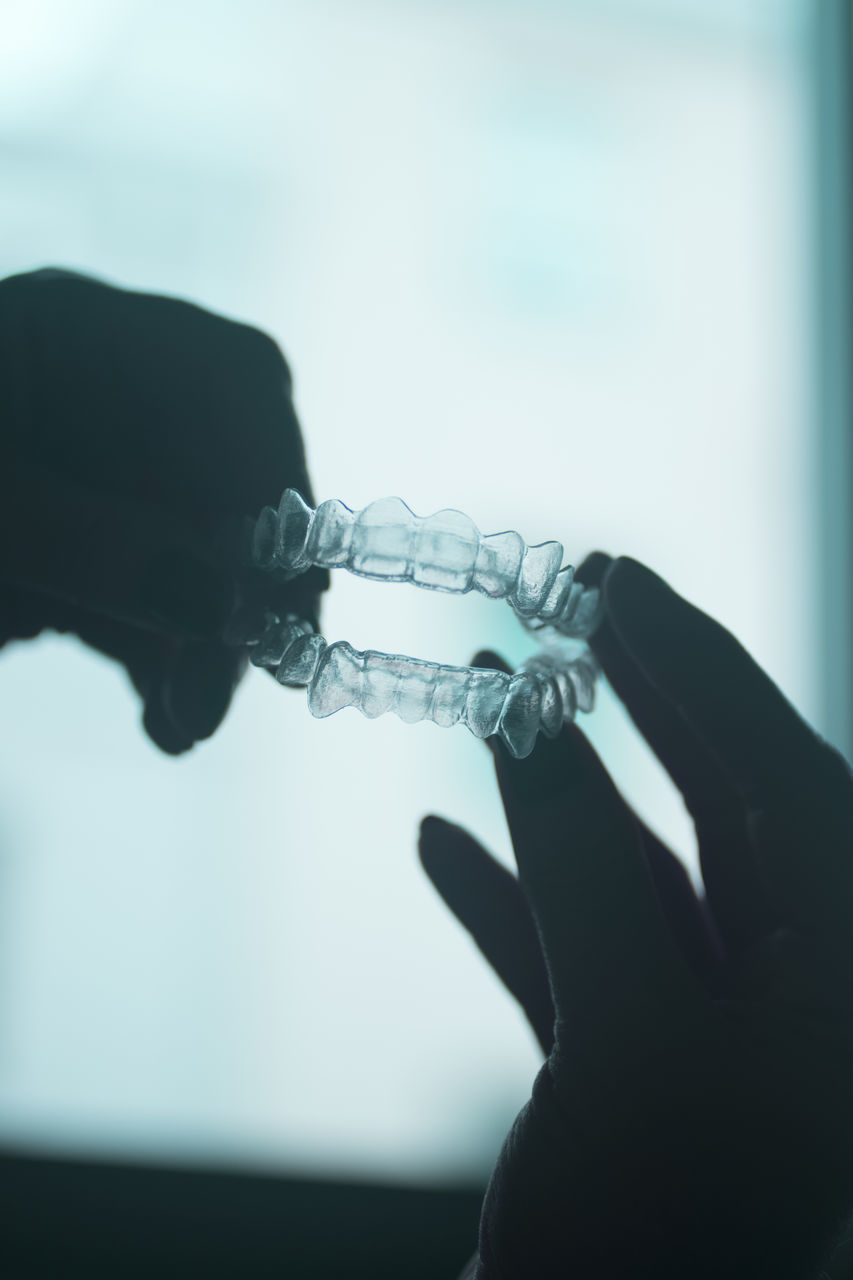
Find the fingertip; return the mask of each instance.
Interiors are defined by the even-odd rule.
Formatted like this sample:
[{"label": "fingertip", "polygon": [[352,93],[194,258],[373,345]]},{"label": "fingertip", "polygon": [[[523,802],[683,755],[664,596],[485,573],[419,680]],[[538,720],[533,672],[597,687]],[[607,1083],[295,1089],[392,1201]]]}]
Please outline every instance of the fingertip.
[{"label": "fingertip", "polygon": [[458,837],[461,829],[434,815],[428,815],[421,821],[417,848],[419,861],[423,871],[441,897],[447,902],[453,893],[453,887],[457,880],[462,857],[461,848],[462,842]]},{"label": "fingertip", "polygon": [[484,852],[478,842],[464,827],[433,815],[428,815],[421,822],[418,844],[419,853],[423,864],[429,863],[431,868],[455,873],[471,860],[471,857]]},{"label": "fingertip", "polygon": [[650,593],[661,593],[673,594],[672,590],[662,578],[641,562],[629,556],[620,556],[612,562],[605,576],[603,587],[607,605],[619,607],[623,605],[631,606]]},{"label": "fingertip", "polygon": [[167,713],[177,729],[194,742],[211,737],[227,714],[236,686],[245,668],[245,654],[215,644],[187,646],[177,657],[165,685],[163,699]]},{"label": "fingertip", "polygon": [[432,866],[446,861],[454,847],[458,846],[461,828],[435,815],[427,815],[421,821],[418,839],[418,850],[421,862],[427,870],[427,862]]},{"label": "fingertip", "polygon": [[158,682],[149,692],[144,704],[142,720],[143,728],[152,742],[164,753],[173,756],[181,755],[192,748],[195,741],[177,726],[167,712],[164,700],[164,685]]},{"label": "fingertip", "polygon": [[661,582],[664,581],[645,563],[630,555],[621,554],[613,559],[613,571],[619,575],[637,573]]},{"label": "fingertip", "polygon": [[637,662],[650,674],[649,664],[668,667],[674,657],[680,669],[684,662],[695,664],[710,640],[723,629],[682,597],[660,576],[642,563],[630,557],[622,556],[613,563],[604,580],[605,611],[619,640],[631,653]]},{"label": "fingertip", "polygon": [[500,671],[506,674],[511,674],[512,669],[509,665],[500,655],[493,651],[488,649],[477,651],[470,664],[475,668]]},{"label": "fingertip", "polygon": [[422,819],[420,824],[418,838],[418,846],[421,853],[426,849],[430,849],[440,833],[442,826],[445,825],[441,819],[435,815],[429,814]]},{"label": "fingertip", "polygon": [[575,579],[585,586],[600,586],[602,581],[613,562],[613,558],[606,552],[597,550],[587,555],[575,571]]}]

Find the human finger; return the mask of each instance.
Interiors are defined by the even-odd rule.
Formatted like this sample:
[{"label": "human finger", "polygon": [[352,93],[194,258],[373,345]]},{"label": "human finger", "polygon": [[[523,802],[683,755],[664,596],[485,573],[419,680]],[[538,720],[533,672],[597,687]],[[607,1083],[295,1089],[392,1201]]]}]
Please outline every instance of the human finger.
[{"label": "human finger", "polygon": [[524,1011],[545,1054],[551,1052],[554,1036],[554,1009],[540,942],[530,910],[518,879],[489,854],[476,840],[460,827],[433,816],[427,816],[421,826],[419,845],[420,861],[427,875],[447,906],[470,934],[481,952]]},{"label": "human finger", "polygon": [[501,671],[507,674],[511,674],[511,667],[501,656],[494,651],[486,649],[477,652],[474,656],[471,663],[472,667],[489,669]]},{"label": "human finger", "polygon": [[225,717],[236,686],[245,668],[245,659],[242,654],[211,644],[179,645],[162,660],[159,669],[135,673],[134,682],[143,700],[143,727],[154,743],[167,754],[178,755],[190,750],[196,743],[211,736]]},{"label": "human finger", "polygon": [[[179,754],[213,733],[225,716],[235,688],[246,668],[246,653],[214,642],[181,641],[104,616],[91,614],[65,602],[51,601],[49,609],[50,627],[55,630],[75,633],[89,646],[123,664],[143,705],[143,726],[154,742],[169,754]],[[29,611],[40,623],[32,628],[33,635],[45,625],[45,600],[7,587],[0,594],[0,605],[12,607],[16,613],[15,634],[26,633],[26,616]]]},{"label": "human finger", "polygon": [[176,756],[188,751],[194,746],[194,739],[183,730],[172,718],[168,703],[168,683],[164,680],[158,680],[151,685],[143,702],[142,724],[147,735],[156,746],[166,754]]},{"label": "human finger", "polygon": [[748,827],[744,801],[722,766],[677,708],[655,687],[610,619],[606,586],[613,562],[609,556],[596,552],[582,563],[577,573],[583,582],[604,587],[605,609],[599,626],[589,642],[610,684],[641,733],[681,793],[696,828],[702,874],[710,910],[728,951],[736,955],[752,944],[770,928],[770,913]]},{"label": "human finger", "polygon": [[797,788],[804,768],[810,772],[819,763],[820,753],[817,737],[768,676],[729,631],[681,597],[648,568],[624,556],[613,563],[604,581],[606,607],[614,629],[652,684],[682,716],[722,766],[734,786],[749,805]]},{"label": "human finger", "polygon": [[677,1003],[695,993],[695,984],[668,928],[633,818],[589,743],[576,726],[567,726],[555,741],[540,740],[530,758],[515,761],[500,744],[495,750],[498,779],[523,886],[540,934],[560,1023],[582,1023],[598,1009],[608,1009],[607,1018],[632,1022],[638,1005],[667,1019]]},{"label": "human finger", "polygon": [[237,685],[246,668],[246,657],[242,652],[230,650],[216,642],[208,643],[184,643],[178,648],[167,670],[161,692],[162,702],[173,725],[193,743],[209,738],[225,718]]},{"label": "human finger", "polygon": [[[674,939],[691,968],[710,990],[716,988],[722,955],[718,940],[707,912],[698,898],[682,863],[665,844],[634,812],[621,795],[621,801],[638,829],[659,900]],[[493,651],[485,650],[478,653],[473,660],[473,665],[509,671],[508,665]],[[487,739],[487,745],[493,748],[497,739]],[[608,562],[610,558],[602,555],[600,560]]]},{"label": "human finger", "polygon": [[[761,884],[766,887],[768,911],[777,922],[795,921],[812,928],[853,909],[853,879],[848,852],[850,826],[853,821],[853,787],[846,763],[821,741],[742,646],[719,624],[681,598],[650,570],[632,560],[618,560],[605,577],[605,606],[612,625],[649,680],[705,746],[741,798],[757,858]],[[767,815],[773,828],[799,832],[799,839],[755,842],[756,815]]]},{"label": "human finger", "polygon": [[682,862],[650,828],[635,815],[640,832],[643,848],[661,907],[675,942],[691,969],[708,992],[717,993],[723,980],[722,969],[727,953],[716,922],[706,900],[698,895]]}]

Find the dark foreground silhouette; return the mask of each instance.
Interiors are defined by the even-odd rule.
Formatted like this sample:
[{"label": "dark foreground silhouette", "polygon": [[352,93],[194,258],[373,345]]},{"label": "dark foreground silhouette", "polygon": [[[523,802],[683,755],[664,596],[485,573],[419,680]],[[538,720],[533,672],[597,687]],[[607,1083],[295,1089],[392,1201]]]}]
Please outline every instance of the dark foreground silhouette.
[{"label": "dark foreground silhouette", "polygon": [[[546,1060],[500,1154],[483,1204],[478,1255],[469,1267],[482,1280],[549,1277],[768,1277],[797,1280],[847,1273],[842,1234],[853,1205],[853,780],[843,759],[816,736],[734,638],[637,562],[598,554],[586,560],[580,575],[603,588],[604,617],[592,645],[611,684],[681,792],[697,827],[705,894],[697,897],[680,863],[629,809],[581,732],[573,726],[519,762],[491,743],[520,876],[516,880],[460,828],[432,816],[422,826],[420,856],[434,884],[527,1013]],[[246,661],[218,638],[235,604],[269,599],[280,611],[315,612],[327,577],[315,572],[290,585],[252,579],[237,555],[243,523],[290,484],[311,496],[287,365],[268,337],[178,301],[125,292],[67,273],[47,271],[0,282],[0,644],[48,629],[68,631],[124,665],[140,696],[145,729],[163,750],[177,755],[217,729]],[[15,1207],[3,1235],[18,1249],[13,1275],[33,1275],[52,1247],[39,1233],[87,1219],[86,1205],[45,1165],[40,1186],[54,1188],[38,1212],[33,1165],[8,1160],[3,1202]],[[223,1259],[204,1252],[204,1196],[196,1201],[199,1274],[223,1274]],[[373,1210],[375,1276],[387,1275],[387,1234]],[[399,1274],[419,1275],[414,1234],[399,1246]],[[292,1275],[345,1274],[345,1261],[325,1271],[281,1257]],[[348,1274],[371,1274],[363,1248]],[[91,1243],[96,1262],[114,1233]]]}]

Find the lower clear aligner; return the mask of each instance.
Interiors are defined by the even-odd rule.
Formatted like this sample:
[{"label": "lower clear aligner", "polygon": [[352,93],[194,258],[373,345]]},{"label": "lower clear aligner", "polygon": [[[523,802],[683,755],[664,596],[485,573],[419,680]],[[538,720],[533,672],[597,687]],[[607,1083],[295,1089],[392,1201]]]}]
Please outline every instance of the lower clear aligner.
[{"label": "lower clear aligner", "polygon": [[479,739],[498,734],[516,760],[530,755],[540,731],[550,738],[556,737],[565,721],[573,720],[577,711],[592,711],[598,667],[589,650],[572,659],[554,649],[540,652],[514,674],[477,667],[455,667],[368,649],[361,652],[342,639],[330,645],[303,620],[291,616],[282,620],[270,613],[260,637],[252,645],[251,662],[274,671],[280,684],[308,689],[308,708],[319,720],[347,707],[355,707],[371,720],[391,712],[409,725],[425,719],[445,728],[462,723]]}]

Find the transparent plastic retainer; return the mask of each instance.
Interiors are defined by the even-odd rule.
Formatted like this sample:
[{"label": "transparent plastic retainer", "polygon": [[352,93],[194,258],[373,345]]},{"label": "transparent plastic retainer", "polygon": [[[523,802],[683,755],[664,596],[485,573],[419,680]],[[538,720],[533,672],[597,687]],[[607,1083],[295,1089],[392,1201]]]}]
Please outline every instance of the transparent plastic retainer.
[{"label": "transparent plastic retainer", "polygon": [[484,536],[462,512],[447,509],[425,518],[417,517],[400,498],[380,499],[356,513],[335,499],[311,509],[296,490],[286,489],[277,509],[265,506],[254,525],[251,544],[252,565],[288,581],[314,566],[345,569],[356,576],[387,582],[410,582],[421,588],[458,594],[474,590],[494,599],[506,599],[525,627],[542,639],[545,647],[513,674],[489,669],[452,666],[370,650],[362,652],[341,641],[330,644],[304,619],[267,612],[260,626],[236,615],[226,639],[251,646],[252,664],[273,670],[280,684],[307,688],[309,711],[320,719],[351,705],[371,719],[391,711],[408,724],[428,719],[445,728],[462,723],[480,739],[497,733],[516,759],[531,754],[539,731],[552,738],[579,711],[592,711],[598,667],[590,651],[569,643],[587,638],[599,620],[599,591],[576,582],[572,565],[562,566],[563,546],[555,540],[531,547],[513,531]]}]

